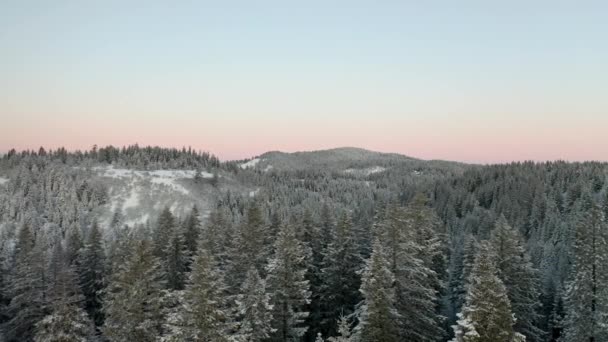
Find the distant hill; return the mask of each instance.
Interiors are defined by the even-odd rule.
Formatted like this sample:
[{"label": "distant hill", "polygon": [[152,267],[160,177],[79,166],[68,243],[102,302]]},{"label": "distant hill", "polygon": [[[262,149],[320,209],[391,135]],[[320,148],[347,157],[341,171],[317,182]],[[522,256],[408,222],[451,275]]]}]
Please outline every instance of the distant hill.
[{"label": "distant hill", "polygon": [[341,172],[357,175],[367,175],[384,171],[390,168],[407,165],[414,168],[418,167],[461,168],[467,165],[459,163],[444,161],[427,161],[395,153],[382,153],[354,147],[343,147],[325,150],[297,152],[290,153],[275,151],[265,153],[245,163],[240,164],[242,168],[251,168],[266,171],[276,170],[285,171],[308,170],[315,169]]}]

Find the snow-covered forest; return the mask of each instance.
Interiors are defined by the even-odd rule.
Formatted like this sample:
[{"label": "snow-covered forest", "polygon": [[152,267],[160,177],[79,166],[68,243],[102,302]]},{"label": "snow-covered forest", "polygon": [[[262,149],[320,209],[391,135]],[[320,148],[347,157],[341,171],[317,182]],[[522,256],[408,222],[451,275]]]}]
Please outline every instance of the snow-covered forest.
[{"label": "snow-covered forest", "polygon": [[0,158],[0,341],[305,341],[360,342],[425,341],[492,342],[529,341],[608,342],[608,163],[531,162],[481,166],[441,161],[428,161],[352,148],[293,153],[270,152],[249,160],[222,162],[210,152],[135,146],[121,148],[107,147],[71,152],[65,150],[11,151]]}]

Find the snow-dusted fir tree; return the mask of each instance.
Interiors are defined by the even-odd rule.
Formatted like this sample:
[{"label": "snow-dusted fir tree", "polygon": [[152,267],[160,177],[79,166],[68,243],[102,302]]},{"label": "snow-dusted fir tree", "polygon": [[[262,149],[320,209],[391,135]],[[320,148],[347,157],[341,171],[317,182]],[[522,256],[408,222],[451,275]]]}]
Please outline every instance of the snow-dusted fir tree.
[{"label": "snow-dusted fir tree", "polygon": [[449,289],[451,291],[449,300],[451,305],[450,312],[450,319],[455,320],[456,315],[461,309],[466,300],[467,284],[473,265],[475,256],[476,240],[472,235],[467,234],[452,243],[456,244],[453,248],[450,269]]},{"label": "snow-dusted fir tree", "polygon": [[102,301],[102,292],[106,285],[106,260],[102,237],[97,222],[94,221],[89,230],[85,245],[82,250],[78,264],[78,270],[80,283],[84,297],[84,307],[87,312],[96,325],[101,325],[103,322]]},{"label": "snow-dusted fir tree", "polygon": [[338,322],[338,336],[328,338],[328,342],[353,342],[351,323],[346,316],[342,315]]},{"label": "snow-dusted fir tree", "polygon": [[47,296],[46,271],[44,260],[44,253],[39,243],[36,243],[29,226],[24,225],[19,231],[15,248],[15,266],[9,279],[7,292],[10,302],[6,310],[9,320],[3,325],[2,330],[7,341],[30,341],[33,336],[35,324],[48,313],[48,300]]},{"label": "snow-dusted fir tree", "polygon": [[596,342],[608,340],[608,225],[600,206],[592,203],[590,210],[583,212],[580,222],[576,227],[575,239],[573,249],[573,262],[570,280],[566,288],[565,301],[566,316],[563,322],[564,334],[561,341],[583,341]]},{"label": "snow-dusted fir tree", "polygon": [[[438,318],[437,307],[438,293],[433,284],[437,285],[437,275],[430,267],[432,258],[424,253],[428,250],[417,242],[416,232],[408,221],[407,211],[393,205],[388,208],[382,221],[375,227],[376,233],[382,241],[389,265],[389,269],[395,278],[394,286],[395,292],[395,307],[399,314],[399,330],[402,338],[408,340],[436,340],[441,338],[443,334]],[[428,265],[423,258],[428,259]],[[413,306],[417,310],[412,310]]]},{"label": "snow-dusted fir tree", "polygon": [[186,218],[183,223],[183,233],[186,246],[189,256],[194,256],[197,248],[197,244],[202,229],[200,220],[199,216],[199,212],[196,206],[193,206],[190,212]]},{"label": "snow-dusted fir tree", "polygon": [[272,315],[272,306],[270,303],[270,296],[266,290],[266,281],[260,277],[256,269],[252,266],[248,272],[246,278],[236,299],[237,309],[236,316],[237,326],[237,330],[235,338],[239,341],[256,342],[263,341],[270,337],[271,333],[274,331],[271,324],[273,320]]},{"label": "snow-dusted fir tree", "polygon": [[271,297],[271,303],[273,307],[273,327],[275,331],[270,338],[274,341],[280,341],[297,340],[306,333],[307,327],[303,324],[309,313],[306,308],[310,301],[309,283],[306,279],[306,258],[304,249],[301,243],[297,238],[294,226],[284,223],[279,232],[274,245],[274,255],[267,267],[267,284]]},{"label": "snow-dusted fir tree", "polygon": [[511,305],[511,309],[517,320],[514,329],[525,336],[527,341],[537,342],[544,341],[544,333],[538,326],[540,319],[539,311],[540,307],[540,283],[538,277],[538,271],[533,267],[528,255],[523,246],[522,238],[518,232],[508,224],[505,217],[501,215],[497,221],[494,229],[491,234],[491,245],[495,254],[499,277],[505,285]]},{"label": "snow-dusted fir tree", "polygon": [[226,289],[221,271],[217,268],[217,264],[214,258],[200,242],[192,264],[192,270],[183,294],[182,304],[169,316],[169,331],[167,341],[227,341],[230,321],[230,313],[226,303]]},{"label": "snow-dusted fir tree", "polygon": [[215,257],[218,264],[225,268],[227,267],[228,259],[231,250],[233,235],[233,229],[227,211],[222,206],[210,212],[205,224],[202,228],[203,244],[204,248]]},{"label": "snow-dusted fir tree", "polygon": [[164,319],[163,314],[164,284],[159,260],[154,256],[151,242],[147,240],[142,240],[137,245],[132,255],[112,278],[110,283],[105,291],[104,310],[106,316],[103,329],[104,336],[111,341],[153,341],[161,335]]},{"label": "snow-dusted fir tree", "polygon": [[[307,319],[306,323],[309,327],[307,332],[307,336],[316,336],[321,330],[321,325],[323,310],[325,303],[325,295],[322,290],[325,282],[325,278],[322,271],[324,258],[326,255],[326,250],[319,225],[314,221],[312,213],[309,209],[305,209],[298,226],[299,238],[304,246],[307,257],[307,270],[306,279],[309,281],[311,294],[309,310],[310,314]],[[272,217],[273,223],[280,227],[280,219],[275,211]]]},{"label": "snow-dusted fir tree", "polygon": [[189,252],[183,235],[178,229],[174,229],[171,234],[163,252],[165,256],[161,262],[166,281],[167,288],[170,290],[183,290],[186,281],[189,262],[190,257],[188,255]]},{"label": "snow-dusted fir tree", "polygon": [[50,313],[37,323],[35,332],[34,341],[39,342],[65,342],[69,341],[82,342],[90,341],[94,334],[93,323],[81,306],[84,300],[77,282],[77,276],[69,262],[68,256],[62,248],[61,241],[57,241],[51,259],[50,267],[49,288],[48,293]]},{"label": "snow-dusted fir tree", "polygon": [[498,270],[495,261],[495,256],[489,243],[485,242],[480,244],[473,269],[469,281],[466,302],[459,316],[457,324],[453,326],[455,334],[454,342],[511,342],[524,341],[525,337],[512,329],[516,319],[512,316],[510,304],[505,286],[497,275]]},{"label": "snow-dusted fir tree", "polygon": [[232,253],[231,277],[234,282],[233,286],[240,286],[250,267],[253,266],[263,275],[265,271],[264,267],[270,254],[270,246],[266,245],[268,230],[264,217],[258,203],[252,202],[247,209],[246,219],[239,227],[236,237],[234,247]]},{"label": "snow-dusted fir tree", "polygon": [[80,228],[77,224],[73,224],[69,229],[66,235],[66,257],[69,264],[77,268],[84,244]]},{"label": "snow-dusted fir tree", "polygon": [[153,233],[153,240],[154,254],[162,260],[166,257],[165,251],[167,244],[171,237],[177,229],[176,224],[176,220],[168,206],[166,207],[160,213],[155,227]]},{"label": "snow-dusted fir tree", "polygon": [[[410,238],[414,239],[418,246],[418,251],[417,256],[430,271],[426,276],[424,282],[426,287],[435,291],[435,321],[433,325],[438,326],[443,318],[438,315],[441,311],[439,297],[444,291],[445,287],[448,251],[446,237],[445,226],[437,215],[434,209],[428,205],[428,196],[422,193],[418,193],[414,197],[404,211],[403,215]],[[427,334],[427,337],[436,339],[441,336],[432,336]],[[431,325],[426,328],[432,330]]]},{"label": "snow-dusted fir tree", "polygon": [[401,341],[399,329],[399,314],[394,306],[395,302],[394,276],[390,269],[390,264],[386,258],[381,242],[376,239],[372,247],[372,253],[367,263],[364,271],[362,275],[362,280],[361,291],[363,299],[358,308],[357,314],[359,323],[356,329],[356,337],[359,341],[366,342],[384,341],[386,342]]},{"label": "snow-dusted fir tree", "polygon": [[342,314],[349,315],[353,313],[356,305],[362,299],[359,290],[361,282],[360,277],[357,273],[361,268],[361,258],[358,253],[353,225],[351,220],[347,213],[344,213],[337,225],[335,234],[333,234],[333,239],[328,246],[326,254],[323,262],[322,274],[324,282],[322,289],[323,313],[323,331],[326,335],[333,335],[336,331],[336,323]]}]

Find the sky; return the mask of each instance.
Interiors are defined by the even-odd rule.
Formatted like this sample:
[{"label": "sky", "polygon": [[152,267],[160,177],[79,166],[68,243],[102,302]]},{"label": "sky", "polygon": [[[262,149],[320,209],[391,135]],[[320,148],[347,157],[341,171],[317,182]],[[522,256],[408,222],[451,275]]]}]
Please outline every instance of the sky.
[{"label": "sky", "polygon": [[480,163],[506,162],[516,160],[608,160],[608,1],[436,1],[338,1],[203,1],[26,1],[0,0],[0,152],[16,149],[51,148],[86,149],[96,145],[138,145],[187,146],[214,153],[224,160],[251,157],[270,150],[295,151],[351,146],[418,157]]}]

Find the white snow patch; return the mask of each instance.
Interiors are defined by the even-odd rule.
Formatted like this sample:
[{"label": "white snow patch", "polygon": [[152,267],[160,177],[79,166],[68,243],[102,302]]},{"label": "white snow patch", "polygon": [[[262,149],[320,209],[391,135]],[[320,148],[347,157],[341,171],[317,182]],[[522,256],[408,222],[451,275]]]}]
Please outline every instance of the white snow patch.
[{"label": "white snow patch", "polygon": [[132,227],[138,224],[145,224],[149,219],[149,214],[147,213],[143,215],[136,219],[126,221],[125,224],[126,224]]},{"label": "white snow patch", "polygon": [[132,190],[129,196],[124,202],[122,207],[123,211],[129,208],[132,208],[138,206],[139,202],[139,196],[138,192],[133,189]]},{"label": "white snow patch", "polygon": [[344,170],[344,173],[351,174],[363,175],[368,176],[372,174],[382,172],[386,170],[386,168],[379,166],[374,166],[369,168],[361,169],[348,169]]},{"label": "white snow patch", "polygon": [[257,189],[253,191],[250,191],[249,193],[249,197],[255,197],[259,191],[261,189]]},{"label": "white snow patch", "polygon": [[256,158],[244,163],[243,163],[239,165],[241,169],[254,168],[260,161],[260,159],[258,158]]},{"label": "white snow patch", "polygon": [[274,168],[273,167],[272,165],[267,165],[264,169],[263,171],[265,172],[269,172],[270,171]]},{"label": "white snow patch", "polygon": [[2,185],[8,182],[9,180],[8,178],[0,177],[0,185]]},{"label": "white snow patch", "polygon": [[[196,173],[196,170],[161,170],[145,171],[126,169],[116,169],[111,166],[109,167],[95,167],[94,170],[101,171],[101,175],[106,177],[115,178],[137,177],[142,178],[146,177],[168,179],[193,179]],[[204,178],[214,178],[212,173],[201,171],[201,176]]]}]

